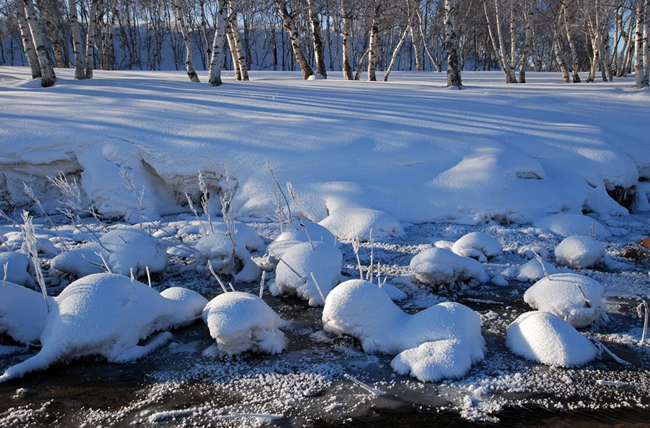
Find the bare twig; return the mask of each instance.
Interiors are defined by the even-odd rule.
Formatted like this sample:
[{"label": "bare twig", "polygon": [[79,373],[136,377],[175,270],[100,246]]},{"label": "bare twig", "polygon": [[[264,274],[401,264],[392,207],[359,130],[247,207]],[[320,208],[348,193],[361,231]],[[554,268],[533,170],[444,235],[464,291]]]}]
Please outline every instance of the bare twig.
[{"label": "bare twig", "polygon": [[212,264],[210,260],[208,260],[207,265],[210,272],[217,281],[221,287],[224,293],[227,293],[228,291],[223,283],[219,277],[214,270]]}]

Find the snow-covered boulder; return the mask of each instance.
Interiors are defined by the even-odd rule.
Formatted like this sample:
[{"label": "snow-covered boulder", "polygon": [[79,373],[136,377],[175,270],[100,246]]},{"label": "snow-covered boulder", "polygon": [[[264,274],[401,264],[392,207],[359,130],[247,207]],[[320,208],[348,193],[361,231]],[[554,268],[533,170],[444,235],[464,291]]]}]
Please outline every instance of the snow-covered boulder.
[{"label": "snow-covered boulder", "polygon": [[555,257],[559,263],[574,268],[588,268],[596,266],[600,266],[605,264],[606,250],[604,245],[597,240],[589,236],[576,236],[566,237],[555,249]]},{"label": "snow-covered boulder", "polygon": [[507,280],[516,280],[522,282],[533,282],[539,280],[545,276],[544,269],[546,269],[546,273],[552,275],[560,271],[553,265],[547,261],[543,261],[544,267],[537,259],[533,259],[522,265],[509,267],[501,273]]},{"label": "snow-covered boulder", "polygon": [[449,378],[460,378],[466,375],[472,365],[471,351],[466,343],[458,340],[440,340],[433,342],[426,342],[416,348],[406,350],[397,355],[391,362],[391,366],[395,372],[401,375],[410,375],[423,382],[434,382]]},{"label": "snow-covered boulder", "polygon": [[508,327],[506,343],[509,349],[514,353],[530,360],[551,366],[570,367],[578,367],[588,363],[595,359],[598,354],[596,347],[584,336],[580,333],[566,321],[549,312],[532,311],[522,314]]},{"label": "snow-covered boulder", "polygon": [[211,337],[216,340],[221,355],[234,355],[249,351],[273,354],[281,353],[286,345],[285,337],[280,328],[285,327],[288,323],[280,318],[262,299],[252,294],[241,292],[228,292],[220,295],[211,300],[203,310],[203,320],[208,325]]},{"label": "snow-covered boulder", "polygon": [[[314,249],[308,241],[293,246],[285,252],[277,266],[275,280],[269,283],[269,289],[273,295],[288,294],[296,295],[308,301],[311,306],[323,305],[324,303],[320,293],[326,298],[329,293],[339,280],[342,267],[342,254],[336,247],[330,244],[319,242],[313,242]],[[315,284],[311,274],[313,274],[320,288],[320,292]]]},{"label": "snow-covered boulder", "polygon": [[6,267],[6,280],[17,284],[28,285],[34,285],[35,283],[28,271],[29,267],[29,259],[26,254],[17,252],[2,252],[0,255],[0,280],[5,274],[5,265]]},{"label": "snow-covered boulder", "polygon": [[397,354],[408,349],[415,348],[427,342],[443,340],[458,340],[467,344],[470,350],[470,357],[473,362],[483,359],[485,343],[481,333],[481,322],[478,314],[464,305],[448,302],[438,304],[413,315],[403,312],[390,298],[386,293],[375,284],[361,280],[349,280],[335,287],[327,297],[322,316],[323,327],[326,332],[339,335],[345,334],[358,338],[365,352],[375,352],[389,354]]},{"label": "snow-covered boulder", "polygon": [[559,273],[541,279],[528,289],[524,294],[524,301],[529,304],[531,308],[546,312],[550,312],[562,318],[577,328],[584,327],[600,320],[607,321],[606,308],[602,300],[603,288],[601,284],[588,277],[572,273]]},{"label": "snow-covered boulder", "polygon": [[44,327],[47,313],[47,306],[42,293],[38,292],[8,281],[0,282],[0,334],[6,334],[16,341],[22,343],[34,343],[38,342]]},{"label": "snow-covered boulder", "polygon": [[[0,378],[1,383],[33,371],[46,369],[54,363],[72,360],[92,355],[104,356],[109,362],[122,363],[132,361],[144,356],[171,338],[171,333],[165,332],[156,335],[143,345],[137,345],[140,341],[148,338],[154,333],[190,323],[200,316],[207,300],[193,291],[173,289],[162,294],[142,283],[121,275],[111,274],[95,274],[74,281],[58,296],[50,300],[49,310],[41,337],[42,348],[38,354],[6,370]],[[43,308],[33,309],[34,313]]]},{"label": "snow-covered boulder", "polygon": [[346,208],[332,211],[329,216],[322,220],[319,224],[323,226],[329,230],[340,239],[350,240],[358,237],[360,240],[367,241],[371,239],[371,233],[373,238],[383,238],[403,235],[403,230],[401,224],[394,218],[385,212],[366,208]]},{"label": "snow-covered boulder", "polygon": [[211,233],[200,238],[195,245],[197,252],[196,258],[198,270],[203,271],[207,269],[206,265],[209,260],[212,265],[213,269],[218,273],[226,275],[234,275],[234,279],[243,282],[249,282],[257,280],[260,274],[260,269],[252,259],[250,254],[244,245],[236,245],[234,251],[234,260],[232,242],[227,235],[220,233]]},{"label": "snow-covered boulder", "polygon": [[74,275],[80,277],[104,271],[102,259],[97,254],[101,254],[110,268],[112,273],[123,275],[130,275],[131,269],[136,276],[144,275],[148,266],[150,272],[160,272],[166,268],[166,252],[158,245],[157,240],[142,230],[130,228],[112,230],[101,237],[98,242],[90,242],[78,248],[70,250],[59,255],[51,260],[51,267],[58,271]]},{"label": "snow-covered boulder", "polygon": [[452,245],[452,250],[455,254],[476,259],[480,262],[487,262],[487,260],[501,255],[503,252],[502,246],[498,240],[482,232],[470,232],[459,239]]},{"label": "snow-covered boulder", "polygon": [[413,258],[410,263],[410,269],[414,272],[417,279],[423,283],[436,286],[445,286],[451,289],[455,283],[473,280],[484,283],[489,281],[489,277],[484,268],[480,263],[473,259],[460,256],[449,250],[438,248],[433,248],[422,251]]},{"label": "snow-covered boulder", "polygon": [[304,221],[304,229],[301,225],[301,221],[295,221],[284,226],[282,231],[269,245],[267,250],[271,256],[275,258],[280,257],[291,247],[299,243],[309,241],[308,234],[312,241],[316,241],[338,246],[337,238],[326,228],[316,223]]},{"label": "snow-covered boulder", "polygon": [[593,232],[596,237],[603,238],[610,237],[611,233],[609,229],[593,218],[579,214],[554,214],[539,219],[532,224],[536,227],[549,230],[552,233],[561,237],[567,237],[575,235],[591,236]]}]

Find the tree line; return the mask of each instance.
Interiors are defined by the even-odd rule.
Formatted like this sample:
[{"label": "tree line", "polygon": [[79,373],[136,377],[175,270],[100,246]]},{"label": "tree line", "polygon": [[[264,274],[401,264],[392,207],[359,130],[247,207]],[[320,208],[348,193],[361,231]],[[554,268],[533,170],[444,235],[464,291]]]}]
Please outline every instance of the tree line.
[{"label": "tree line", "polygon": [[54,85],[56,77],[54,68],[74,67],[76,79],[93,78],[93,70],[134,69],[161,70],[169,61],[177,69],[184,66],[190,80],[198,82],[197,67],[208,71],[208,82],[216,87],[221,84],[221,69],[234,69],[236,80],[248,80],[249,69],[300,70],[304,78],[327,78],[328,72],[341,71],[346,80],[360,80],[364,74],[368,80],[388,79],[392,70],[446,70],[448,86],[462,86],[461,70],[485,70],[500,69],[507,83],[526,83],[526,71],[560,71],[564,82],[581,82],[580,72],[587,72],[586,82],[608,81],[634,73],[636,87],[648,86],[648,22],[650,18],[650,0],[0,0],[0,64],[18,64],[25,59],[34,78],[40,78],[44,87]]}]

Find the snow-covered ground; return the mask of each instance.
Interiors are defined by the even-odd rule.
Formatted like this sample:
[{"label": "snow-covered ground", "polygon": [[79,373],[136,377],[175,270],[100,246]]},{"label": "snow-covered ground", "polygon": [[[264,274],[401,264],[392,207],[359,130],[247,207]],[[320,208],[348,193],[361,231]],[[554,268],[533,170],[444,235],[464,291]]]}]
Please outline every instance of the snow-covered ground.
[{"label": "snow-covered ground", "polygon": [[[143,426],[309,426],[319,421],[336,425],[350,419],[391,427],[391,414],[414,426],[460,417],[472,421],[505,421],[518,426],[524,413],[536,420],[575,417],[566,411],[588,412],[601,420],[646,420],[650,414],[650,345],[639,345],[643,323],[636,306],[650,295],[649,259],[638,263],[621,256],[630,246],[647,255],[637,241],[650,235],[650,213],[630,213],[607,195],[605,187],[644,188],[650,175],[650,151],[645,120],[650,93],[631,90],[631,81],[588,85],[561,85],[554,74],[530,74],[530,84],[505,86],[498,73],[464,73],[467,88],[459,92],[443,88],[443,75],[394,73],[394,82],[300,81],[295,74],[254,72],[248,84],[229,81],[218,89],[189,83],[181,72],[98,72],[94,81],[73,82],[67,70],[59,70],[59,85],[46,91],[27,81],[24,69],[3,67],[0,71],[0,206],[20,224],[19,208],[31,207],[36,238],[31,244],[14,220],[0,219],[0,255],[11,264],[0,292],[17,300],[0,305],[0,372],[40,353],[33,329],[45,328],[43,350],[55,326],[65,340],[68,318],[78,327],[95,323],[108,332],[99,344],[89,336],[66,349],[68,356],[45,371],[0,383],[0,426],[88,425]],[[311,292],[309,299],[325,300],[331,287],[318,273],[317,248],[326,245],[343,258],[331,296],[339,296],[336,286],[375,266],[370,282],[382,283],[388,296],[369,290],[394,315],[387,322],[381,308],[346,299],[346,310],[356,318],[363,312],[364,325],[374,333],[413,342],[391,369],[395,354],[365,353],[359,338],[345,329],[338,336],[324,332],[323,308],[289,292],[274,296],[268,291],[282,271]],[[572,271],[600,284],[570,289],[570,309],[599,312],[575,330],[559,318],[520,327],[522,335],[506,340],[509,325],[531,309],[523,295],[538,280],[538,289]],[[119,170],[130,172],[137,192],[144,185],[143,220],[162,219],[133,226],[147,239],[133,240],[122,219],[107,220],[103,226],[88,216],[75,228],[59,213],[47,221],[22,190],[24,180],[49,212],[66,199],[46,180],[60,171],[81,183],[83,205],[90,202],[104,215],[124,215],[130,223],[141,221],[136,202]],[[143,351],[137,364],[112,365],[105,350],[129,329],[112,326],[129,322],[122,312],[145,319],[151,305],[178,293],[180,286],[199,293],[181,322],[145,322],[126,347]],[[281,233],[275,220],[274,184],[264,166],[268,161],[280,183],[291,181],[296,191],[291,210],[323,225],[344,242],[338,243],[307,221],[310,233],[297,233],[270,259],[266,247]],[[417,329],[405,328],[443,302],[459,302],[480,316],[482,340],[466,340],[462,334],[438,335],[424,323]],[[238,186],[234,212],[241,234],[234,237],[238,253],[231,250],[216,198],[211,198],[213,225],[205,215],[198,222],[185,205],[185,191],[201,213],[198,168],[213,196],[226,186],[226,168]],[[62,255],[95,271],[115,268],[122,292],[97,294],[88,278],[66,287],[85,272],[60,270]],[[603,263],[573,266],[574,246],[555,251],[564,238],[580,234],[604,245]],[[452,256],[429,265],[431,271],[448,273],[449,288],[420,283],[411,260],[436,248]],[[50,299],[45,306],[40,291],[15,292],[34,285],[37,278],[24,257],[30,247],[38,248]],[[262,298],[227,291],[209,272],[214,269],[239,292],[260,293],[258,269],[266,274]],[[523,351],[522,338],[539,330],[559,340],[550,353],[543,337],[536,337],[532,351]],[[481,276],[473,280],[453,274],[456,261],[480,266]],[[51,311],[45,321],[15,310],[30,306]],[[542,297],[554,309],[568,294],[560,290]],[[572,334],[600,350],[594,361],[591,345],[568,343]],[[634,206],[638,211],[648,206],[647,196],[640,192]],[[196,305],[219,295],[204,312],[205,324]],[[467,346],[480,346],[483,358],[469,358]],[[228,271],[256,271],[252,282]],[[207,241],[218,241],[219,254],[203,250]],[[570,322],[572,312],[550,309]],[[301,245],[300,256],[290,257],[292,245]],[[30,327],[29,335],[5,334]],[[166,331],[196,317],[192,325]],[[625,362],[615,360],[598,341]],[[166,263],[158,256],[166,248]]]}]

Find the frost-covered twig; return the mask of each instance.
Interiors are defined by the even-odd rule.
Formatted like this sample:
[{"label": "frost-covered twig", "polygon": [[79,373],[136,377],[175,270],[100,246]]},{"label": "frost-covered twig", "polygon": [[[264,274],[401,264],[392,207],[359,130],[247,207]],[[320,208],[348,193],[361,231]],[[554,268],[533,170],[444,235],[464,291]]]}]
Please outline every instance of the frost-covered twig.
[{"label": "frost-covered twig", "polygon": [[201,192],[201,204],[203,211],[207,218],[210,227],[211,233],[214,233],[214,228],[211,215],[208,204],[209,200],[209,192],[202,173],[201,170],[198,170],[198,180],[199,188]]},{"label": "frost-covered twig", "polygon": [[232,247],[233,275],[234,273],[235,266],[236,248],[235,237],[236,233],[234,212],[233,205],[233,200],[237,189],[233,186],[232,181],[228,167],[225,167],[225,174],[226,188],[220,195],[220,199],[222,212],[222,216],[227,228],[226,236],[230,239]]},{"label": "frost-covered twig", "polygon": [[149,287],[151,288],[152,286],[151,278],[150,273],[150,271],[147,264],[145,267],[145,269],[147,278]]},{"label": "frost-covered twig", "polygon": [[278,260],[283,263],[296,275],[301,279],[302,279],[303,283],[307,283],[307,279],[303,276],[298,273],[295,269],[284,260],[281,257],[277,256]]},{"label": "frost-covered twig", "polygon": [[374,261],[374,239],[372,233],[372,227],[370,230],[370,242],[369,240],[371,252],[370,255],[370,263],[368,272],[366,278],[369,282],[373,283],[373,273],[374,267],[373,269]]},{"label": "frost-covered twig", "polygon": [[536,259],[540,264],[547,280],[551,281],[552,280],[549,275],[546,268],[544,261],[540,255],[536,252],[533,250],[531,250],[533,253]]},{"label": "frost-covered twig", "polygon": [[[99,217],[97,212],[92,205],[84,206],[81,195],[81,191],[75,179],[73,178],[72,182],[68,181],[67,177],[60,171],[54,179],[48,177],[48,180],[61,191],[65,198],[61,203],[74,213],[83,212],[92,216],[96,220],[98,224],[104,231],[108,230]],[[79,218],[78,214],[75,215]]]},{"label": "frost-covered twig", "polygon": [[303,219],[306,218],[303,211],[297,200],[294,189],[292,183],[287,181],[286,184],[289,195],[292,200],[298,209],[300,214],[300,226],[304,231],[309,242],[312,250],[314,250],[314,245],[308,230],[307,229]]},{"label": "frost-covered twig", "polygon": [[641,312],[643,307],[644,317],[644,322],[642,334],[642,337],[639,343],[639,347],[645,345],[647,337],[647,332],[649,320],[650,312],[647,301],[644,298],[637,308],[637,312],[639,317],[641,317]]},{"label": "frost-covered twig", "polygon": [[358,236],[356,236],[356,237],[352,239],[352,245],[354,253],[356,257],[358,270],[359,271],[360,279],[363,280],[363,276],[362,265],[360,259],[359,253],[360,247],[360,240]]},{"label": "frost-covered twig", "polygon": [[203,230],[203,236],[207,235],[207,230],[205,226],[201,220],[195,207],[188,193],[186,191],[184,194],[188,203],[188,205],[195,216],[196,220],[198,221],[200,225]]},{"label": "frost-covered twig", "polygon": [[361,387],[372,394],[378,396],[383,396],[387,393],[383,391],[372,387],[361,381],[346,373],[344,377],[349,380]]},{"label": "frost-covered twig", "polygon": [[15,227],[20,227],[20,226],[15,220],[10,217],[1,209],[0,210],[0,218],[7,220],[7,221]]},{"label": "frost-covered twig", "polygon": [[310,272],[310,275],[314,283],[323,302],[324,304],[325,302],[325,297],[320,286],[313,273],[314,272]]},{"label": "frost-covered twig", "polygon": [[3,264],[3,281],[2,279],[3,284],[3,288],[4,288],[8,275],[8,267],[9,263],[7,262]]},{"label": "frost-covered twig", "polygon": [[224,293],[227,293],[228,291],[218,275],[216,273],[213,268],[211,261],[212,260],[208,260],[207,265],[210,272],[217,281],[221,287]]},{"label": "frost-covered twig", "polygon": [[261,279],[260,284],[259,297],[262,298],[263,296],[264,289],[265,283],[265,277],[266,271],[262,271]]},{"label": "frost-covered twig", "polygon": [[622,359],[612,352],[612,351],[590,334],[586,334],[586,337],[593,342],[596,347],[602,352],[603,351],[606,353],[617,362],[620,364],[627,366],[632,366],[632,364]]},{"label": "frost-covered twig", "polygon": [[108,273],[112,273],[112,271],[106,260],[104,256],[101,252],[95,252],[95,256],[96,255],[100,258],[103,263],[104,267]]},{"label": "frost-covered twig", "polygon": [[289,201],[287,197],[279,183],[271,166],[267,161],[266,168],[269,175],[274,184],[275,184],[274,191],[278,191],[282,196],[284,198],[288,213],[287,217],[284,215],[284,211],[281,207],[279,203],[279,197],[276,197],[276,203],[278,206],[278,217],[284,217],[287,223],[292,223],[292,216]]},{"label": "frost-covered twig", "polygon": [[66,252],[68,248],[58,228],[54,223],[49,215],[45,210],[42,205],[40,200],[34,193],[32,188],[28,186],[24,181],[23,184],[23,190],[26,195],[37,205],[42,214],[48,221],[51,226],[55,231],[60,240],[61,244]]},{"label": "frost-covered twig", "polygon": [[36,243],[36,237],[34,231],[31,215],[26,210],[22,214],[24,224],[21,228],[24,235],[27,246],[28,252],[31,258],[34,268],[37,282],[43,295],[46,305],[46,310],[49,314],[49,304],[46,285],[44,279],[40,265],[37,246]]},{"label": "frost-covered twig", "polygon": [[121,168],[120,171],[120,175],[122,179],[125,183],[125,186],[127,189],[135,199],[136,201],[139,218],[140,228],[144,231],[144,227],[143,223],[144,219],[143,210],[143,200],[145,193],[145,186],[143,185],[140,192],[137,191],[132,174],[128,173],[125,169]]}]

